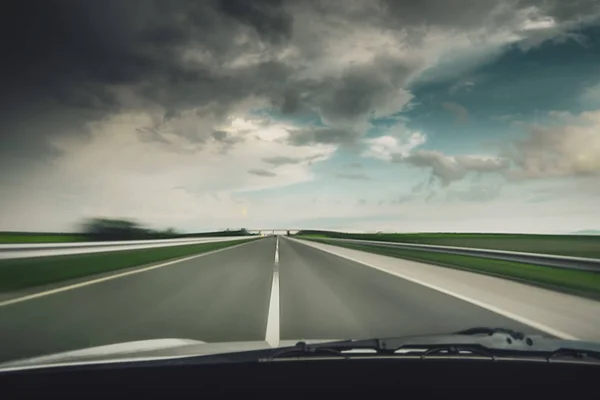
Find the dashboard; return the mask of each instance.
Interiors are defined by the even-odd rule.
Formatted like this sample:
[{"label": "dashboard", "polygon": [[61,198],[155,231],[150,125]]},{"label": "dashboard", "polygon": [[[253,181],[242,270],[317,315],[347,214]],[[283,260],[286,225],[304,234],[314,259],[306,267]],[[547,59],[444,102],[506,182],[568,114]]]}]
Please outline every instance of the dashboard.
[{"label": "dashboard", "polygon": [[[336,396],[367,391],[372,395],[388,395],[399,390],[414,388],[428,389],[418,397],[425,397],[429,390],[463,389],[484,388],[519,388],[513,395],[555,395],[561,390],[568,390],[570,397],[588,398],[598,393],[596,384],[600,373],[600,364],[514,361],[506,362],[446,359],[431,360],[364,359],[358,360],[279,360],[268,362],[254,362],[190,365],[179,364],[176,360],[154,364],[142,363],[104,364],[81,367],[59,367],[43,369],[0,372],[0,385],[4,398],[23,397],[39,397],[50,398],[67,395],[85,396],[156,397],[252,396],[327,395],[336,394]],[[529,388],[536,392],[522,392]]]}]

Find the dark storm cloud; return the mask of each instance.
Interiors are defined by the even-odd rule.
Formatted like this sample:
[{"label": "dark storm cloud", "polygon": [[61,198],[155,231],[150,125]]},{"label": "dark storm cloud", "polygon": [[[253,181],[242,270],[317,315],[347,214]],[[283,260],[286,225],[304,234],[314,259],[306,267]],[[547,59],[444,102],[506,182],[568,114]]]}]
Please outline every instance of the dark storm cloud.
[{"label": "dark storm cloud", "polygon": [[409,39],[417,41],[421,40],[423,36],[421,28],[425,26],[435,26],[450,29],[464,30],[481,25],[482,21],[486,19],[486,27],[491,30],[497,29],[513,22],[514,13],[532,7],[540,10],[540,14],[550,16],[560,23],[565,22],[576,22],[593,17],[598,17],[600,13],[600,3],[596,0],[576,0],[572,1],[558,0],[423,0],[416,1],[406,0],[391,0],[356,2],[352,2],[341,8],[333,2],[323,0],[310,4],[323,16],[331,15],[331,19],[346,19],[357,25],[378,23],[378,26],[395,29],[418,28],[410,35]]},{"label": "dark storm cloud", "polygon": [[[223,74],[212,65],[201,65],[187,62],[184,56],[189,47],[209,55],[217,66],[262,43],[280,42],[289,34],[290,19],[279,2],[268,1],[251,3],[220,1],[203,2],[185,1],[118,1],[90,0],[85,2],[44,0],[29,2],[12,2],[3,8],[0,33],[3,55],[0,65],[0,100],[3,110],[0,126],[4,142],[17,147],[26,145],[31,150],[31,140],[38,142],[52,136],[81,130],[83,124],[120,110],[142,108],[149,102],[161,105],[173,114],[178,110],[214,102],[214,114],[225,115],[230,105],[251,94],[268,94],[271,90],[268,78],[281,79],[285,74],[284,68],[272,62],[260,63],[239,71],[237,75]],[[41,118],[51,114],[49,119],[39,131],[31,122],[31,117]],[[243,33],[250,37],[249,44],[234,46],[234,37]],[[126,100],[117,94],[124,89],[131,91],[136,100]],[[39,152],[49,151],[47,145],[40,143]],[[56,118],[54,114],[67,114],[70,118]],[[26,129],[28,141],[19,137]],[[148,138],[162,139],[152,132]]]},{"label": "dark storm cloud", "polygon": [[488,27],[492,29],[504,26],[511,23],[515,11],[524,10],[534,7],[538,10],[540,15],[546,15],[552,17],[557,23],[570,22],[576,22],[592,17],[597,17],[600,13],[600,4],[595,0],[576,0],[572,1],[556,0],[504,0],[500,2],[496,0],[446,0],[442,1],[436,0],[404,1],[384,0],[390,19],[402,24],[428,24],[442,26],[463,28],[480,24],[482,19],[487,18]]},{"label": "dark storm cloud", "polygon": [[279,0],[261,1],[232,0],[226,1],[222,0],[218,2],[218,8],[226,14],[239,21],[253,27],[262,37],[274,42],[282,41],[289,38],[291,34],[292,17],[283,9],[283,1]]},{"label": "dark storm cloud", "polygon": [[[354,138],[354,134],[350,128],[375,116],[383,110],[387,113],[399,110],[410,100],[411,96],[404,88],[411,77],[422,65],[422,60],[397,60],[381,56],[376,58],[371,62],[361,66],[351,66],[338,72],[335,76],[328,76],[319,80],[309,79],[299,79],[287,82],[285,91],[273,96],[277,109],[285,114],[295,114],[310,111],[317,113],[328,126],[339,129],[344,128],[348,131],[341,136],[336,138],[335,142],[343,141],[352,142]],[[322,142],[319,137],[314,138],[318,142],[329,143],[330,136],[324,135]]]},{"label": "dark storm cloud", "polygon": [[573,0],[569,1],[557,0],[551,0],[543,2],[532,0],[521,1],[521,4],[533,5],[541,8],[542,10],[550,15],[560,22],[567,21],[576,21],[588,17],[597,17],[600,13],[600,3],[595,0]]},{"label": "dark storm cloud", "polygon": [[[326,77],[312,78],[297,73],[318,58],[327,56],[330,50],[321,38],[303,34],[309,29],[296,21],[297,16],[318,20],[332,29],[351,30],[363,27],[385,27],[406,34],[408,43],[423,39],[423,27],[436,26],[460,30],[481,23],[500,3],[491,0],[411,1],[356,1],[341,6],[327,1],[224,1],[96,0],[76,1],[41,0],[7,2],[0,14],[0,41],[2,52],[0,67],[0,132],[3,144],[0,150],[1,167],[10,160],[40,159],[57,153],[46,139],[67,134],[86,135],[85,124],[124,110],[141,110],[157,105],[167,110],[163,123],[176,118],[182,110],[199,109],[199,118],[208,113],[215,123],[225,119],[233,107],[251,97],[265,99],[283,114],[315,112],[328,127],[293,132],[289,142],[298,145],[321,143],[352,143],[363,133],[355,127],[381,110],[399,108],[411,97],[404,89],[422,60],[375,58],[371,64],[346,68]],[[600,5],[595,1],[513,1],[496,14],[492,22],[501,27],[516,12],[535,5],[559,21],[575,21],[598,12]],[[292,44],[303,67],[283,63],[276,53]],[[201,133],[182,130],[175,132],[199,143],[211,137],[219,141],[212,126]],[[138,133],[146,140],[167,141],[157,126],[139,127]],[[235,63],[243,55],[249,55],[252,61]]]}]

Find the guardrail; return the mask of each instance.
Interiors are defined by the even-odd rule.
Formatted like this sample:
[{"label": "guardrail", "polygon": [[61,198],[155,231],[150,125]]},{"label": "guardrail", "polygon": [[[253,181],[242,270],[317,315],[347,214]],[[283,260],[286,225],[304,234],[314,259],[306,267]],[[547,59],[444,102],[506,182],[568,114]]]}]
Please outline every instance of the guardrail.
[{"label": "guardrail", "polygon": [[600,272],[600,259],[576,257],[535,253],[529,253],[499,250],[433,245],[414,244],[406,243],[377,241],[353,239],[319,238],[315,240],[352,243],[381,247],[390,247],[411,250],[421,250],[431,252],[472,256],[531,264],[559,268],[588,271],[596,272]]},{"label": "guardrail", "polygon": [[227,241],[258,238],[259,236],[239,236],[234,237],[218,237],[196,238],[152,240],[118,241],[96,242],[39,243],[15,244],[0,244],[0,259],[7,259],[39,257],[62,255],[81,254],[114,251],[119,251],[150,248],[167,247],[214,242]]}]

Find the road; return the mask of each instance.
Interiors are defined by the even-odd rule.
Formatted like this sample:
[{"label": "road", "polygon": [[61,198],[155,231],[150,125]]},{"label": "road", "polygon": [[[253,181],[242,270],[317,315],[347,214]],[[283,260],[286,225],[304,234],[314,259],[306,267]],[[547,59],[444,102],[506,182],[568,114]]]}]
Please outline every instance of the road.
[{"label": "road", "polygon": [[[533,332],[537,330],[463,300],[286,238],[278,239],[271,237],[156,269],[100,282],[0,307],[0,362],[8,360],[125,341],[164,338],[189,338],[208,342],[227,341],[264,341],[268,324],[282,339],[335,339],[451,332],[474,326],[500,326]],[[279,274],[279,313],[273,312],[272,292],[274,270]]]}]

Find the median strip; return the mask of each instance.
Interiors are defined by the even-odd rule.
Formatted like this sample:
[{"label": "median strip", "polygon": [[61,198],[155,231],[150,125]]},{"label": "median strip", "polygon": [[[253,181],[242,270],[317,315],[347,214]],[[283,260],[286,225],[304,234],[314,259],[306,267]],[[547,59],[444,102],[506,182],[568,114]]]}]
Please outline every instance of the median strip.
[{"label": "median strip", "polygon": [[543,287],[553,290],[600,300],[600,273],[549,267],[473,256],[439,253],[430,252],[423,250],[409,250],[390,247],[383,247],[345,243],[320,239],[310,239],[313,241],[368,252],[415,261],[490,275]]},{"label": "median strip", "polygon": [[215,242],[166,247],[131,250],[98,253],[0,260],[0,293],[8,292],[95,275],[178,258],[217,250],[253,241],[259,239],[246,239],[220,242]]}]

